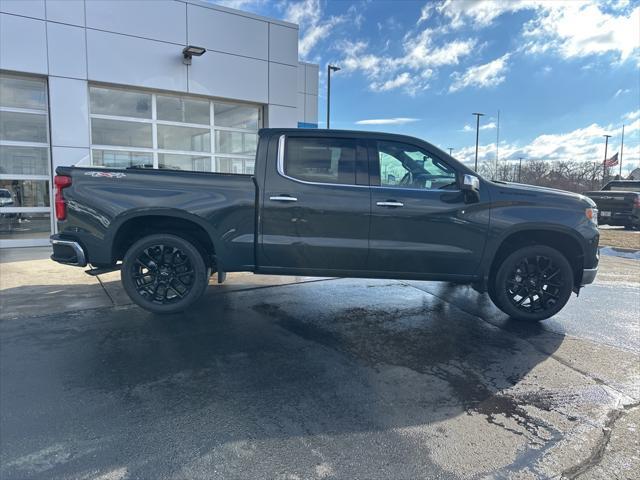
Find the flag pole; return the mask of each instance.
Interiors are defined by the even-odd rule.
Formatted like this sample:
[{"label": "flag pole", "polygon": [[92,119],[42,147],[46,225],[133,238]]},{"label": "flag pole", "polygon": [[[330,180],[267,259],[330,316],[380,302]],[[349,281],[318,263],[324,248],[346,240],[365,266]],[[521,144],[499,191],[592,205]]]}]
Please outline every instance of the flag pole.
[{"label": "flag pole", "polygon": [[622,163],[623,157],[624,137],[624,130],[625,126],[623,123],[622,129],[622,133],[621,146],[619,162],[620,162],[619,169],[620,180],[622,180]]},{"label": "flag pole", "polygon": [[604,186],[606,182],[607,172],[607,164],[606,166],[607,157],[608,143],[608,139],[612,136],[610,135],[607,134],[603,135],[605,138],[605,148],[603,164],[603,186]]}]

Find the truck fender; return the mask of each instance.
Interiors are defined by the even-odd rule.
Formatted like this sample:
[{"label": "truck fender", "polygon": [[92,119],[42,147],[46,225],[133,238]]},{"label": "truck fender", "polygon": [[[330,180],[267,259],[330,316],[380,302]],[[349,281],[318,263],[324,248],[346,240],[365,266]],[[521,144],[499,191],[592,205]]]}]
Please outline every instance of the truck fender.
[{"label": "truck fender", "polygon": [[154,216],[158,217],[162,216],[176,218],[194,223],[200,227],[206,232],[214,247],[216,254],[216,258],[218,269],[222,271],[222,265],[225,257],[220,236],[211,223],[196,215],[179,209],[167,208],[152,208],[146,207],[142,208],[129,210],[116,217],[112,222],[105,236],[104,240],[109,247],[113,257],[114,242],[120,229],[125,223],[137,218],[150,217]]}]

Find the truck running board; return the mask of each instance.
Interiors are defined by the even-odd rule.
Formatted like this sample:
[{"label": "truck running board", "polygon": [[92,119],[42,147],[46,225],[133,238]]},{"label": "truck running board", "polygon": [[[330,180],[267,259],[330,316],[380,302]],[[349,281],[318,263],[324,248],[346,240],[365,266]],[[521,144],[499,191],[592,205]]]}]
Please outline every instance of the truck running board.
[{"label": "truck running board", "polygon": [[111,272],[120,270],[121,268],[121,264],[116,264],[116,265],[108,267],[101,267],[99,268],[95,267],[85,271],[85,273],[91,276],[95,276]]}]

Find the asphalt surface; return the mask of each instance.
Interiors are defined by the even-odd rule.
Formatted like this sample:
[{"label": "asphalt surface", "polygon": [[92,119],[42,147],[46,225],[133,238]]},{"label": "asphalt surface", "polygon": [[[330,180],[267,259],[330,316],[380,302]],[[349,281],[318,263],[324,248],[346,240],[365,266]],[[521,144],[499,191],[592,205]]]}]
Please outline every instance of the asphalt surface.
[{"label": "asphalt surface", "polygon": [[540,324],[524,324],[507,319],[485,297],[466,287],[435,283],[367,280],[326,280],[231,291],[212,291],[189,313],[161,318],[130,305],[0,320],[0,479],[68,479],[343,478],[347,479],[487,478],[637,478],[638,459],[640,334],[640,279],[637,261],[607,259],[596,283],[572,301],[558,316]]}]

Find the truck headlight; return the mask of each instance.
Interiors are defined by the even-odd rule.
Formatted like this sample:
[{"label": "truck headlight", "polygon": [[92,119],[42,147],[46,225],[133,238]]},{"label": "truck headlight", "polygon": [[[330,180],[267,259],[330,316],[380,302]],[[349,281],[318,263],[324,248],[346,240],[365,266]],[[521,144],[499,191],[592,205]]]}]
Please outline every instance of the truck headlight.
[{"label": "truck headlight", "polygon": [[587,208],[585,211],[586,216],[588,220],[592,222],[595,226],[598,226],[598,210],[595,208]]}]

